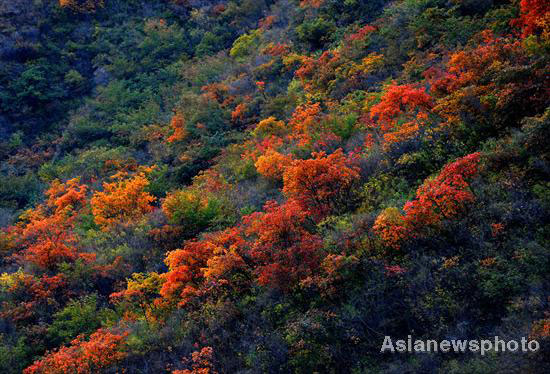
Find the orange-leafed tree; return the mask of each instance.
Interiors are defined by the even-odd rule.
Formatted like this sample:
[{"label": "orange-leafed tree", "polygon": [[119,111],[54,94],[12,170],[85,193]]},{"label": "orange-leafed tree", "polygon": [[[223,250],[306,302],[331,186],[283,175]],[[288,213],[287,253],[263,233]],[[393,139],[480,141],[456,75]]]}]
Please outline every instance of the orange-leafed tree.
[{"label": "orange-leafed tree", "polygon": [[172,131],[172,135],[169,136],[166,141],[169,143],[172,143],[184,140],[187,136],[187,131],[185,127],[185,121],[183,115],[178,112],[173,115],[170,124]]},{"label": "orange-leafed tree", "polygon": [[[543,109],[547,94],[543,87],[548,85],[548,74],[530,62],[529,55],[519,39],[508,37],[497,37],[488,29],[475,36],[476,43],[450,55],[447,72],[433,74],[435,70],[426,73],[431,85],[440,96],[433,109],[434,113],[445,120],[442,125],[455,128],[462,123],[478,121],[494,128],[507,125],[508,121],[516,121],[519,114],[537,112]],[[524,69],[528,76],[507,76],[506,72],[514,69]]]},{"label": "orange-leafed tree", "polygon": [[212,282],[220,282],[225,283],[232,282],[232,276],[235,272],[242,273],[248,272],[248,265],[245,259],[248,248],[248,242],[244,239],[241,228],[233,227],[220,232],[214,236],[212,242],[214,244],[213,251],[213,255],[208,260],[205,268],[201,269],[206,280]]},{"label": "orange-leafed tree", "polygon": [[46,201],[35,208],[27,210],[21,217],[20,221],[13,230],[16,245],[23,250],[16,256],[43,269],[53,269],[58,263],[82,257],[93,258],[82,253],[78,253],[76,236],[74,232],[75,223],[80,214],[86,206],[87,185],[80,185],[78,178],[62,183],[55,180],[46,192]]},{"label": "orange-leafed tree", "polygon": [[327,156],[325,152],[313,153],[313,159],[305,160],[296,160],[286,168],[283,176],[284,184],[283,192],[289,197],[294,198],[301,206],[303,210],[308,211],[320,218],[338,209],[348,205],[353,192],[353,187],[360,177],[359,168],[353,165],[347,156],[340,149]]},{"label": "orange-leafed tree", "polygon": [[247,112],[247,107],[245,103],[239,103],[232,112],[231,114],[231,118],[233,123],[237,123],[240,121],[242,122],[245,118],[246,110]]},{"label": "orange-leafed tree", "polygon": [[269,149],[266,153],[258,158],[255,164],[257,171],[262,175],[267,178],[275,180],[282,180],[283,175],[286,168],[292,164],[293,160],[292,156],[283,154],[271,149]]},{"label": "orange-leafed tree", "polygon": [[97,373],[106,368],[119,362],[125,358],[127,354],[125,350],[127,333],[125,332],[111,331],[104,329],[100,329],[95,332],[87,339],[83,336],[79,336],[71,342],[70,346],[63,347],[58,350],[46,354],[43,358],[24,370],[23,374],[92,374]]},{"label": "orange-leafed tree", "polygon": [[390,207],[381,212],[376,219],[374,224],[373,229],[385,245],[395,249],[399,249],[403,241],[411,237],[411,229],[405,220],[405,218],[398,209],[394,207]]},{"label": "orange-leafed tree", "polygon": [[103,191],[95,192],[91,200],[92,211],[96,223],[104,229],[107,229],[117,223],[127,223],[138,220],[148,213],[154,210],[153,202],[157,199],[145,191],[149,183],[146,175],[153,168],[146,168],[131,176],[126,172],[120,172],[111,177],[114,182],[107,182],[103,183]]},{"label": "orange-leafed tree", "polygon": [[488,72],[494,72],[513,61],[516,62],[524,62],[526,58],[519,42],[505,38],[497,37],[489,30],[485,30],[477,36],[479,43],[473,48],[468,48],[451,54],[448,64],[450,73],[455,75],[456,79],[450,89],[462,87],[475,83],[480,79]]},{"label": "orange-leafed tree", "polygon": [[311,144],[313,136],[320,130],[320,126],[323,115],[320,103],[309,103],[304,105],[297,107],[293,114],[291,119],[289,122],[289,126],[292,130],[290,138],[297,141],[299,146],[306,146]]},{"label": "orange-leafed tree", "polygon": [[309,7],[314,8],[319,8],[324,4],[325,0],[301,0],[300,3],[300,7],[305,8]]}]

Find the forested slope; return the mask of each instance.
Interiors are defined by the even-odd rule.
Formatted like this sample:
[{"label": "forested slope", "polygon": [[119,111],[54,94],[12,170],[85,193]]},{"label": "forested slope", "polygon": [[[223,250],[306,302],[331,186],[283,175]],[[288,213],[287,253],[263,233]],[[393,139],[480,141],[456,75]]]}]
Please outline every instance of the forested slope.
[{"label": "forested slope", "polygon": [[[550,369],[550,6],[546,0],[219,0],[17,0],[0,2],[0,373],[85,373],[547,373]],[[533,338],[542,343],[539,353],[475,354],[381,354],[384,335],[403,339],[408,335],[428,339]]]}]

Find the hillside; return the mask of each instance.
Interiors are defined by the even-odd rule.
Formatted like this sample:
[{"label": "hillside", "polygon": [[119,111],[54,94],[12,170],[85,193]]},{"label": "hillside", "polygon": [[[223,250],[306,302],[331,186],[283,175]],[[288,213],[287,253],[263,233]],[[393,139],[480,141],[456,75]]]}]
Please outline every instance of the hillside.
[{"label": "hillside", "polygon": [[[16,0],[0,1],[0,373],[49,374],[134,373],[201,374],[248,373],[549,373],[550,361],[550,3],[545,0]],[[541,345],[537,352],[381,353],[385,337],[405,339],[410,335],[418,339],[533,339]]]}]

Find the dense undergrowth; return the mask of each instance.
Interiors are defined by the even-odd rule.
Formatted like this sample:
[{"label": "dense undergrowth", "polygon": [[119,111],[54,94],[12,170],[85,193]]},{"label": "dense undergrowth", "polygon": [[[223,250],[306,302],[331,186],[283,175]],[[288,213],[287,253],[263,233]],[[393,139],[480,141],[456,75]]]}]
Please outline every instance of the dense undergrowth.
[{"label": "dense undergrowth", "polygon": [[[550,369],[550,147],[550,4],[544,0],[300,0],[162,0],[14,0],[0,5],[0,373],[484,373],[547,373]],[[541,342],[540,352],[509,354],[380,354],[383,336],[407,337],[435,339],[501,337],[515,340],[528,336]]]}]

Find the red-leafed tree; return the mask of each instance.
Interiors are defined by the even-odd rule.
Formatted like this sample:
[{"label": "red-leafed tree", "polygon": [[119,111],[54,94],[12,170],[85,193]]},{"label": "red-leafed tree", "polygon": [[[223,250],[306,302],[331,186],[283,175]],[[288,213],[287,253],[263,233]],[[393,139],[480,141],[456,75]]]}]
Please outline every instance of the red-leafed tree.
[{"label": "red-leafed tree", "polygon": [[206,280],[213,281],[229,278],[229,274],[234,270],[243,269],[246,264],[241,256],[245,242],[238,228],[231,228],[220,232],[206,235],[202,240],[188,242],[183,248],[170,252],[165,261],[169,268],[168,272],[163,275],[164,283],[160,291],[162,297],[179,305],[183,306],[200,293],[201,288]]},{"label": "red-leafed tree", "polygon": [[550,2],[546,0],[521,0],[520,5],[520,17],[512,22],[514,26],[520,27],[522,31],[522,37],[526,37],[533,34],[544,32],[548,33],[550,30]]},{"label": "red-leafed tree", "polygon": [[426,92],[425,88],[413,84],[399,85],[391,84],[384,92],[379,102],[371,107],[369,113],[369,119],[370,127],[376,130],[384,139],[387,144],[398,143],[413,137],[417,134],[420,129],[428,124],[428,117],[433,105],[433,98]]},{"label": "red-leafed tree", "polygon": [[244,217],[245,232],[252,241],[249,256],[254,265],[259,284],[287,290],[312,273],[319,265],[319,257],[318,252],[321,247],[322,241],[319,236],[311,233],[307,228],[310,223],[308,212],[302,209],[301,204],[295,200],[290,200],[281,205],[273,201],[267,202],[264,208],[265,212],[260,212]]},{"label": "red-leafed tree", "polygon": [[426,182],[417,190],[416,199],[406,203],[404,208],[406,220],[412,225],[420,226],[421,225],[438,225],[444,219],[453,217],[459,214],[464,208],[466,204],[473,201],[475,197],[469,187],[469,180],[477,174],[479,170],[478,167],[481,155],[480,153],[474,153],[460,159],[444,167],[440,174],[434,179]]},{"label": "red-leafed tree", "polygon": [[373,228],[385,245],[398,249],[402,242],[407,239],[416,237],[424,234],[427,228],[438,227],[444,219],[450,219],[462,213],[468,204],[475,200],[475,196],[471,190],[469,181],[479,173],[480,153],[473,153],[445,166],[437,177],[427,181],[417,189],[416,198],[406,203],[403,209],[404,215],[400,214],[396,208],[388,208],[379,215]]}]

